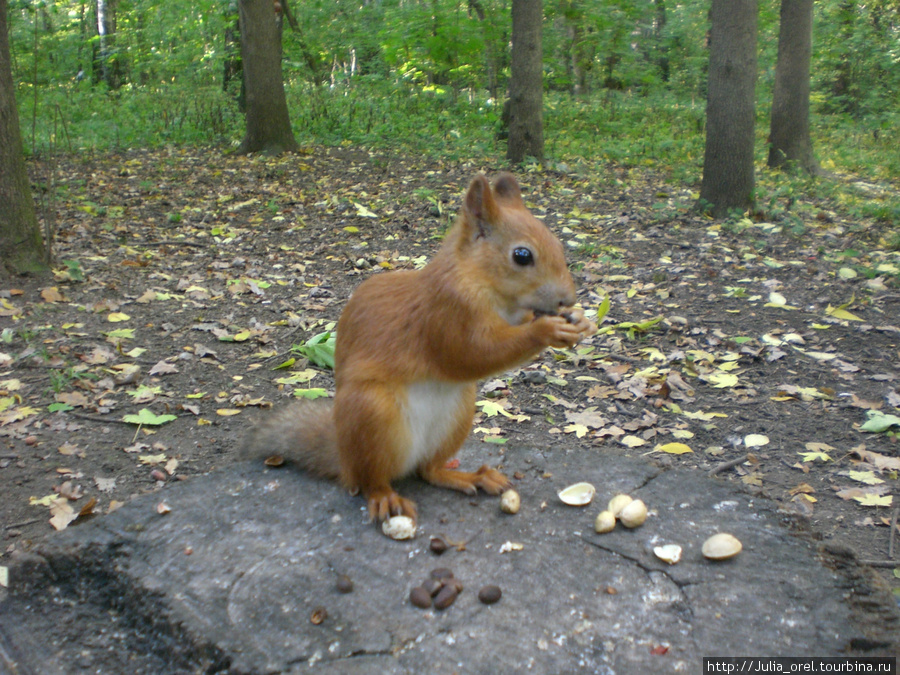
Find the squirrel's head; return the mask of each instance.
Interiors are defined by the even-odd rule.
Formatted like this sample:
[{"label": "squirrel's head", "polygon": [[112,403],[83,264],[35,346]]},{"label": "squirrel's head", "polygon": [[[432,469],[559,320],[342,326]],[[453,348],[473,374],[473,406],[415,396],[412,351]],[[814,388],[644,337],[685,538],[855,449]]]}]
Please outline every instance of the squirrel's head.
[{"label": "squirrel's head", "polygon": [[466,274],[480,279],[482,288],[503,318],[511,324],[519,324],[541,314],[555,315],[576,302],[575,286],[566,264],[563,247],[554,234],[526,208],[517,180],[510,173],[500,173],[492,188],[483,174],[476,176],[469,186],[457,226],[457,250]]}]

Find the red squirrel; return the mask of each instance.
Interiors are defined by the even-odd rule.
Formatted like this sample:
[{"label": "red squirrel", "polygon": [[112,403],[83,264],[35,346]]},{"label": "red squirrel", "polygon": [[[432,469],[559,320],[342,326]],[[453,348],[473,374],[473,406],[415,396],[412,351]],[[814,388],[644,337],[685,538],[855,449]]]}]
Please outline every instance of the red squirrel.
[{"label": "red squirrel", "polygon": [[569,348],[598,329],[575,305],[577,292],[565,261],[563,246],[547,227],[527,210],[514,176],[502,172],[492,187],[482,173],[471,181],[459,215],[433,260],[421,270],[393,272],[371,276],[353,292],[337,323],[334,372],[336,393],[333,401],[299,401],[270,416],[252,433],[247,445],[254,454],[281,455],[314,474],[338,479],[343,486],[366,497],[370,518],[384,520],[398,514],[416,518],[416,505],[393,490],[391,481],[413,473],[432,484],[474,494],[478,488],[497,495],[511,484],[503,474],[484,465],[473,473],[446,468],[469,434],[475,410],[477,381],[527,361],[547,347]]}]

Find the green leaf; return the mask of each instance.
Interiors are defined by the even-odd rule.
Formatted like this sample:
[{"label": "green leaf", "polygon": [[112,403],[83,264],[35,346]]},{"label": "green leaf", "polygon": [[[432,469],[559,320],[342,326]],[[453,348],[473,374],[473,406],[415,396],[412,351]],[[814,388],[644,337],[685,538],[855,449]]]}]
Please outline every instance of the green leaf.
[{"label": "green leaf", "polygon": [[310,362],[321,367],[332,369],[334,368],[334,354],[336,339],[336,334],[332,331],[325,331],[314,336],[302,345],[296,345],[292,347],[292,351],[299,353],[308,358]]},{"label": "green leaf", "polygon": [[130,414],[123,417],[124,422],[145,426],[157,426],[165,424],[176,419],[177,416],[169,414],[157,415],[148,409],[141,409],[138,414]]},{"label": "green leaf", "polygon": [[896,415],[888,415],[876,410],[870,410],[866,413],[868,420],[859,428],[865,432],[870,432],[879,433],[887,431],[891,426],[900,426],[900,418]]},{"label": "green leaf", "polygon": [[71,405],[64,403],[56,402],[48,405],[48,411],[52,413],[53,412],[64,412],[75,409]]},{"label": "green leaf", "polygon": [[599,324],[609,311],[610,307],[610,297],[608,294],[601,303],[597,311],[597,315],[596,320],[598,324]]},{"label": "green leaf", "polygon": [[312,388],[310,389],[296,389],[293,391],[293,395],[298,398],[303,398],[312,400],[329,396],[327,390],[320,388]]},{"label": "green leaf", "polygon": [[111,338],[126,339],[134,339],[134,333],[135,329],[130,328],[128,329],[118,329],[104,333],[107,337]]}]

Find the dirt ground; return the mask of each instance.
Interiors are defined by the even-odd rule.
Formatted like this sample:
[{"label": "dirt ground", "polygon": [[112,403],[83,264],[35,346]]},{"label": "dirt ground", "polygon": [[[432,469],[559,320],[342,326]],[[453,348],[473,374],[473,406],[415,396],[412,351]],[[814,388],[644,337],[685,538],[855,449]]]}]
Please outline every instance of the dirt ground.
[{"label": "dirt ground", "polygon": [[[56,279],[0,279],[0,523],[4,557],[147,492],[164,494],[168,485],[234,462],[250,421],[304,388],[334,389],[330,373],[291,351],[335,322],[352,289],[369,275],[421,264],[433,254],[474,173],[501,169],[317,148],[279,159],[226,157],[215,151],[134,152],[31,164],[40,209],[55,230]],[[846,545],[879,568],[886,582],[899,589],[900,545],[892,496],[900,469],[899,426],[872,433],[860,428],[871,415],[900,415],[900,254],[886,249],[884,227],[848,218],[838,203],[784,202],[741,222],[712,221],[693,213],[691,189],[620,167],[601,172],[519,172],[528,204],[566,243],[582,306],[595,312],[607,296],[611,302],[600,333],[572,352],[548,352],[533,363],[488,384],[480,398],[501,405],[481,407],[474,436],[506,447],[551,445],[589,454],[600,446],[669,466],[689,467],[766,495],[825,539]],[[147,417],[142,426],[122,419],[144,409],[173,419]]]}]

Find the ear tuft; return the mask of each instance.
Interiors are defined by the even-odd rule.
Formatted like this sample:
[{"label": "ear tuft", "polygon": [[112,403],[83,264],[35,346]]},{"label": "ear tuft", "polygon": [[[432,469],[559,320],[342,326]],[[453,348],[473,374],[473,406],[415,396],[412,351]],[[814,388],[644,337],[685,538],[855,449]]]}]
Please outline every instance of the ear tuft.
[{"label": "ear tuft", "polygon": [[511,173],[503,172],[496,177],[494,184],[494,191],[498,199],[515,204],[524,205],[521,194],[520,187],[515,177]]},{"label": "ear tuft", "polygon": [[464,201],[465,212],[476,222],[480,230],[485,223],[495,223],[499,215],[499,209],[486,177],[482,174],[478,174],[472,181],[467,191]]}]

